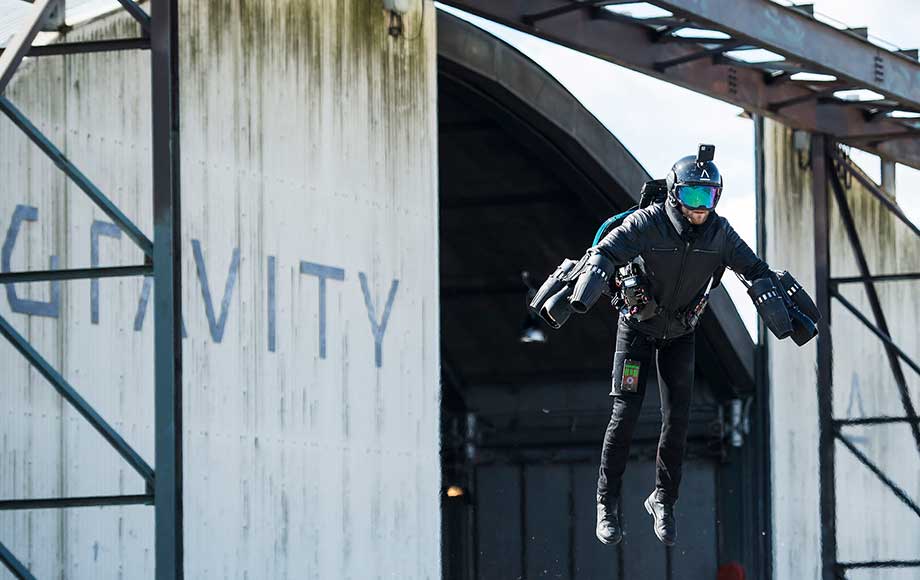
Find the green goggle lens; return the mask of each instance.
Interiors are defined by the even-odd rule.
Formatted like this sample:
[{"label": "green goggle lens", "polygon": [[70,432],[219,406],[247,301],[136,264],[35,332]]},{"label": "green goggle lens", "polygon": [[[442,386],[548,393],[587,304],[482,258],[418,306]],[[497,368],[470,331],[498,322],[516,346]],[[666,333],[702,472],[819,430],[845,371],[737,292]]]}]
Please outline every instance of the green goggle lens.
[{"label": "green goggle lens", "polygon": [[677,186],[677,196],[680,202],[689,209],[713,209],[718,198],[719,187],[697,185]]}]

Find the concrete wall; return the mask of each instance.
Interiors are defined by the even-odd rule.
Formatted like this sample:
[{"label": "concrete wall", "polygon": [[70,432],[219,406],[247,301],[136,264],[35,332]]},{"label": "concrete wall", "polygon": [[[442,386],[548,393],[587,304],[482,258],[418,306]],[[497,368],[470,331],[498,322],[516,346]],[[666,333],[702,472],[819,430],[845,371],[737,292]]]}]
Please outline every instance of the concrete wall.
[{"label": "concrete wall", "polygon": [[[818,421],[815,340],[800,349],[791,340],[777,341],[771,335],[769,347],[771,376],[774,579],[791,580],[820,577],[820,537],[818,463]],[[920,551],[920,520],[838,442],[836,460],[838,561],[914,559]],[[767,120],[765,136],[768,260],[775,269],[789,269],[808,290],[815,289],[812,180],[807,151],[796,152],[791,130]],[[834,356],[834,416],[838,418],[905,415],[882,343],[835,300],[830,313]],[[920,271],[920,241],[855,181],[846,193],[872,274]],[[844,428],[850,440],[916,501],[920,500],[920,458],[907,425]],[[876,285],[894,341],[917,361],[920,350],[920,282],[885,282]],[[858,268],[835,202],[831,200],[831,271],[833,276],[858,276]],[[847,578],[917,579],[916,570],[878,572],[854,571]],[[872,318],[864,289],[859,284],[842,286],[842,294]],[[904,366],[915,407],[920,401],[920,377]]]},{"label": "concrete wall", "polygon": [[[440,578],[438,417],[439,357],[436,101],[434,6],[426,0],[424,22],[418,6],[406,17],[406,38],[387,36],[388,19],[379,2],[333,0],[187,1],[182,2],[181,67],[184,304],[186,569],[188,578]],[[62,283],[53,298],[49,284],[18,285],[0,297],[0,311],[153,463],[153,304],[143,279],[105,279],[93,290],[89,281]],[[151,236],[149,57],[145,52],[46,58],[23,68],[8,94],[143,230]],[[143,493],[142,481],[5,341],[0,348],[0,498]],[[137,264],[143,257],[126,236],[114,238],[107,220],[6,118],[0,122],[0,232],[7,237],[11,270],[46,269],[53,254],[61,268],[90,266],[94,231],[101,265]],[[145,578],[153,575],[153,508],[139,507],[0,513],[0,539],[41,578]],[[126,16],[116,13],[71,32],[70,40],[133,36],[137,30]]]}]

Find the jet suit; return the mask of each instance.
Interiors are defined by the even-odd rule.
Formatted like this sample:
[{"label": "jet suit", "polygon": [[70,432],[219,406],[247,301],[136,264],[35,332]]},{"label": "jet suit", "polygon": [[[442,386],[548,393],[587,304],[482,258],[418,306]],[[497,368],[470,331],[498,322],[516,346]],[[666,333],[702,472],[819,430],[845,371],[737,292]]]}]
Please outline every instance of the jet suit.
[{"label": "jet suit", "polygon": [[712,211],[704,224],[693,226],[682,213],[679,206],[669,199],[637,211],[588,250],[604,254],[613,264],[622,265],[639,256],[643,259],[651,295],[657,304],[656,315],[641,321],[622,315],[619,320],[612,372],[611,394],[613,401],[611,416],[604,438],[597,487],[598,501],[613,502],[619,497],[631,441],[644,398],[647,380],[653,365],[657,368],[662,405],[662,425],[656,460],[656,497],[659,502],[671,505],[678,500],[682,463],[685,449],[694,376],[694,328],[686,315],[708,287],[716,285],[725,266],[752,281],[770,275],[769,266],[756,256],[725,219]]},{"label": "jet suit", "polygon": [[602,294],[612,295],[620,313],[611,380],[612,411],[603,442],[597,485],[597,537],[603,544],[615,544],[623,539],[617,505],[630,446],[643,401],[649,374],[655,366],[661,395],[662,426],[657,452],[655,489],[643,505],[653,518],[655,535],[666,545],[674,545],[676,534],[673,507],[678,498],[688,428],[695,367],[695,328],[706,306],[711,288],[717,286],[726,267],[750,282],[747,291],[765,324],[779,340],[790,336],[799,347],[816,336],[820,311],[801,286],[788,272],[773,273],[715,210],[724,182],[713,160],[714,146],[701,144],[697,155],[678,159],[665,180],[652,180],[643,185],[639,205],[605,220],[583,258],[577,262],[566,258],[535,293],[528,307],[553,328],[560,328],[572,313],[586,313]]}]

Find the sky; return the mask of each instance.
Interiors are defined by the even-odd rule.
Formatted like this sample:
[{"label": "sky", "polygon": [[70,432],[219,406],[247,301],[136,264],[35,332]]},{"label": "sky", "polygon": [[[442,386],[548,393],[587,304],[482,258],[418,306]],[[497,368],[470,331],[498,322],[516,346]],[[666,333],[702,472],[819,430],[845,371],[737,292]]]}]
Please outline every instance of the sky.
[{"label": "sky", "polygon": [[[501,38],[527,55],[556,78],[622,142],[653,177],[662,179],[678,158],[696,153],[698,143],[713,143],[716,147],[715,160],[724,178],[724,187],[718,210],[751,246],[755,247],[754,164],[753,122],[741,117],[741,108],[479,18],[448,9]],[[870,40],[889,48],[919,48],[920,0],[813,0],[818,18],[836,26],[869,27]],[[897,199],[914,223],[920,223],[920,171],[898,165],[896,186]],[[752,336],[756,335],[756,313],[740,282],[731,275],[722,279]],[[852,156],[877,182],[880,178],[880,163],[877,157],[853,149]],[[782,269],[782,264],[770,264],[775,269]]]}]

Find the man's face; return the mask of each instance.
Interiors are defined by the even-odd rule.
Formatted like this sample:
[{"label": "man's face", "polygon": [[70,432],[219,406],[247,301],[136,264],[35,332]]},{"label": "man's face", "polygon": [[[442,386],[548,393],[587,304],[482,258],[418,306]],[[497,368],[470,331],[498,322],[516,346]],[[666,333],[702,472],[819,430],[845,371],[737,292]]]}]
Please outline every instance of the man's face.
[{"label": "man's face", "polygon": [[702,209],[696,210],[690,210],[681,204],[680,206],[682,214],[694,225],[701,225],[707,220],[711,210]]}]

